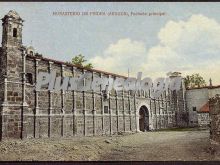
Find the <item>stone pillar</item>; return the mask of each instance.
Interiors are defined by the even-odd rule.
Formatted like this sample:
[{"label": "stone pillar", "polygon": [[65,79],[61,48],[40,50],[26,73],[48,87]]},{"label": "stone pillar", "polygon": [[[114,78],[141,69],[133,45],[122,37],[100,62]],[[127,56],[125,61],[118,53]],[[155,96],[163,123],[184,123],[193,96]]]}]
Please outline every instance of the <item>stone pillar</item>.
[{"label": "stone pillar", "polygon": [[[35,90],[35,115],[39,113],[39,109],[38,98],[38,92],[40,92]],[[37,83],[37,77],[38,71],[38,67],[40,59],[35,59],[35,83]]]},{"label": "stone pillar", "polygon": [[[85,95],[85,91],[82,91],[83,97],[83,109],[84,123],[84,135],[85,137],[87,133],[86,130],[86,102]],[[85,86],[85,78],[83,81],[83,86]],[[84,75],[85,71],[83,68],[83,73]]]},{"label": "stone pillar", "polygon": [[[73,115],[73,134],[75,137],[77,129],[76,114],[76,93],[73,89],[72,93],[73,99],[73,111],[72,109]],[[75,67],[72,67],[72,72],[74,78],[75,76]]]},{"label": "stone pillar", "polygon": [[131,109],[130,96],[130,91],[128,91],[128,98],[129,108],[129,112],[130,126],[130,131],[132,131],[132,122],[131,119],[132,121],[131,113]]},{"label": "stone pillar", "polygon": [[157,99],[160,99],[158,100],[159,110],[159,129],[163,128],[162,127],[162,116],[163,118],[162,107],[161,109],[162,105],[161,96]]},{"label": "stone pillar", "polygon": [[[159,108],[159,129],[163,128],[162,127],[162,120],[161,120],[163,116],[163,111],[161,107],[162,105],[162,100],[158,100]],[[161,95],[159,99],[162,99]]]},{"label": "stone pillar", "polygon": [[[165,121],[166,123],[165,119],[166,121],[166,110],[164,104],[165,106],[164,98],[165,100],[165,95],[163,91],[162,100],[162,104],[163,110],[162,108],[163,114],[163,128],[167,127],[166,126]],[[163,97],[163,95],[164,95],[164,96]]]},{"label": "stone pillar", "polygon": [[[37,118],[38,113],[39,115],[39,110],[38,95],[39,91],[35,90],[35,105],[34,120],[34,138],[38,137],[39,136],[38,133],[37,129],[39,128],[39,124]],[[35,59],[35,83],[37,83],[38,68],[39,63],[40,59]]]},{"label": "stone pillar", "polygon": [[[64,104],[65,100],[65,91],[61,90],[61,95],[62,95],[61,99],[61,103],[62,109],[61,108],[62,114],[65,114]],[[64,73],[65,65],[62,64],[61,67],[61,77],[63,78],[64,77]]]},{"label": "stone pillar", "polygon": [[155,111],[154,109],[155,113],[155,120],[156,126],[155,124],[155,129],[158,129],[157,120],[157,118],[158,114],[157,116],[156,104],[156,100],[154,98],[154,103]]},{"label": "stone pillar", "polygon": [[[64,115],[65,113],[65,106],[64,108],[65,102],[65,91],[61,90],[61,105],[62,109],[61,110],[62,114],[61,123],[62,123],[61,130],[61,136],[64,136],[64,127],[65,123],[64,125],[65,119]],[[63,78],[64,77],[64,73],[65,65],[62,64],[61,67],[61,77]]]},{"label": "stone pillar", "polygon": [[7,132],[8,130],[6,125],[8,125],[5,121],[4,123],[4,118],[5,118],[7,114],[5,114],[5,106],[7,110],[8,103],[7,98],[8,98],[7,89],[7,75],[3,75],[4,77],[4,83],[3,81],[4,85],[3,83],[4,87],[4,98],[3,102],[0,106],[0,123],[1,121],[0,128],[0,142],[4,137],[5,139],[5,135],[7,138]]},{"label": "stone pillar", "polygon": [[169,107],[168,114],[168,126],[169,124],[170,119],[172,119],[172,116],[170,116],[171,102],[170,97],[171,99],[170,95],[170,91],[169,88],[167,92],[168,92],[167,96],[168,94],[167,101],[168,99],[168,103],[167,103]]},{"label": "stone pillar", "polygon": [[112,96],[109,96],[109,112],[110,126],[110,134],[112,134],[112,115],[111,102],[111,98],[110,97]]},{"label": "stone pillar", "polygon": [[22,106],[27,106],[26,99],[26,95],[25,91],[26,87],[26,51],[23,51],[22,56],[23,65],[22,74]]},{"label": "stone pillar", "polygon": [[[93,89],[92,93],[93,105],[93,134],[95,137],[96,133],[96,114],[95,101],[95,93]],[[94,78],[94,72],[92,72],[92,82]]]},{"label": "stone pillar", "polygon": [[22,102],[21,117],[21,138],[23,139],[25,137],[26,131],[26,121],[24,121],[24,111],[27,110],[27,106],[28,106],[26,102],[26,90],[25,92],[26,88],[26,52],[27,51],[23,50],[22,55]]},{"label": "stone pillar", "polygon": [[136,103],[136,98],[137,92],[135,92],[134,95],[134,108],[135,118],[136,128],[136,132],[139,132],[139,114],[136,113],[140,110],[137,110]]},{"label": "stone pillar", "polygon": [[117,122],[117,132],[119,132],[119,115],[118,104],[118,100],[117,91],[116,93],[116,98],[115,96],[116,102],[116,108]]},{"label": "stone pillar", "polygon": [[176,109],[177,113],[176,120],[176,124],[178,127],[181,126],[182,121],[180,119],[180,114],[181,116],[180,112],[181,113],[179,109],[179,100],[178,93],[176,90]]},{"label": "stone pillar", "polygon": [[168,115],[168,109],[167,96],[167,92],[165,90],[165,100],[166,108],[165,106],[166,110],[165,108],[166,112],[166,127],[168,127],[168,120],[169,122]]},{"label": "stone pillar", "polygon": [[[49,93],[49,103],[48,118],[48,137],[51,137],[51,121],[52,107],[52,91],[48,91]],[[48,72],[51,73],[51,66],[53,63],[54,62],[50,61],[49,62]]]},{"label": "stone pillar", "polygon": [[[104,113],[103,100],[103,96],[101,86],[100,84],[100,88],[101,102],[101,109],[102,107],[101,111],[102,109],[101,115],[102,113],[102,134],[104,134]],[[104,77],[103,76],[101,72],[100,74],[100,78]]]},{"label": "stone pillar", "polygon": [[8,104],[7,97],[8,97],[7,92],[7,76],[4,76],[4,101],[2,105],[2,106],[6,106]]},{"label": "stone pillar", "polygon": [[[112,134],[112,115],[111,102],[111,92],[110,91],[106,91],[109,92],[109,110],[110,124],[110,134]],[[111,75],[109,75],[109,80],[111,77]]]},{"label": "stone pillar", "polygon": [[126,124],[125,121],[126,123],[125,118],[125,108],[124,95],[124,90],[122,90],[122,97],[123,111],[123,120],[124,130],[125,133],[126,129]]}]

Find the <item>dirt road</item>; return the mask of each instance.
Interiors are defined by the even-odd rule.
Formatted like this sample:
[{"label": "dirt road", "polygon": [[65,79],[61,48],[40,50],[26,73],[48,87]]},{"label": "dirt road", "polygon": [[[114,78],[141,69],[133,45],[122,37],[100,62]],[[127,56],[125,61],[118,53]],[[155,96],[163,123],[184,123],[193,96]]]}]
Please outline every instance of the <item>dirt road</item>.
[{"label": "dirt road", "polygon": [[40,139],[4,141],[0,143],[0,160],[220,160],[220,156],[210,154],[209,147],[209,131],[159,131],[157,132],[147,132],[125,135],[120,135],[108,137],[105,136],[101,137],[83,137],[81,138],[77,137],[69,139]]}]

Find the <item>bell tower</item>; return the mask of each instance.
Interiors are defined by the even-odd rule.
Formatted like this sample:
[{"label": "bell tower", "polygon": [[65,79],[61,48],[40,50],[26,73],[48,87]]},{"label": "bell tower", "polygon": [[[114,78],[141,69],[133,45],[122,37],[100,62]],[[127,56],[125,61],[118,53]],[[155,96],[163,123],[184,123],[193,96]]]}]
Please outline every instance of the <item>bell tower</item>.
[{"label": "bell tower", "polygon": [[4,49],[6,47],[18,47],[18,48],[22,46],[22,28],[24,20],[21,19],[21,18],[16,11],[10,10],[7,15],[4,16],[4,18],[2,18],[3,33],[2,34],[2,48]]},{"label": "bell tower", "polygon": [[[23,112],[27,110],[27,106],[25,100],[25,62],[26,52],[25,48],[22,44],[22,30],[24,19],[23,21],[16,11],[10,10],[2,19],[2,29],[3,27],[2,36],[2,46],[0,50],[0,98],[2,98],[0,101],[0,138],[23,138]],[[17,108],[11,106],[16,104]]]}]

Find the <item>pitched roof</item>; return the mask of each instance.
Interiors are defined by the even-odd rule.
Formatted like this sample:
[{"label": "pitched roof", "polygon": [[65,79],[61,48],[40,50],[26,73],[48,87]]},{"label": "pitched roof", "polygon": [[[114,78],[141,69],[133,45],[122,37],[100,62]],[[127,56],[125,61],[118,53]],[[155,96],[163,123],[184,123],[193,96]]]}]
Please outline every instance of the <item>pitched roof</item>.
[{"label": "pitched roof", "polygon": [[209,102],[208,102],[202,106],[199,110],[198,112],[208,113],[209,111]]},{"label": "pitched roof", "polygon": [[15,11],[14,10],[10,10],[7,14],[7,16],[17,18],[15,19],[19,19],[20,18],[19,14]]}]

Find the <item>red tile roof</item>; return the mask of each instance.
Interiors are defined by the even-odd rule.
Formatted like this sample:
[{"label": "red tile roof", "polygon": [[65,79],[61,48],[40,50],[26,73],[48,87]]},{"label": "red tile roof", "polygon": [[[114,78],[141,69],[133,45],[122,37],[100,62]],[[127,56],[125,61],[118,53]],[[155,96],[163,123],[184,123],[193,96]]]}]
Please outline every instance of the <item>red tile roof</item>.
[{"label": "red tile roof", "polygon": [[202,106],[199,110],[198,112],[202,112],[207,113],[209,112],[209,102],[208,102]]}]

